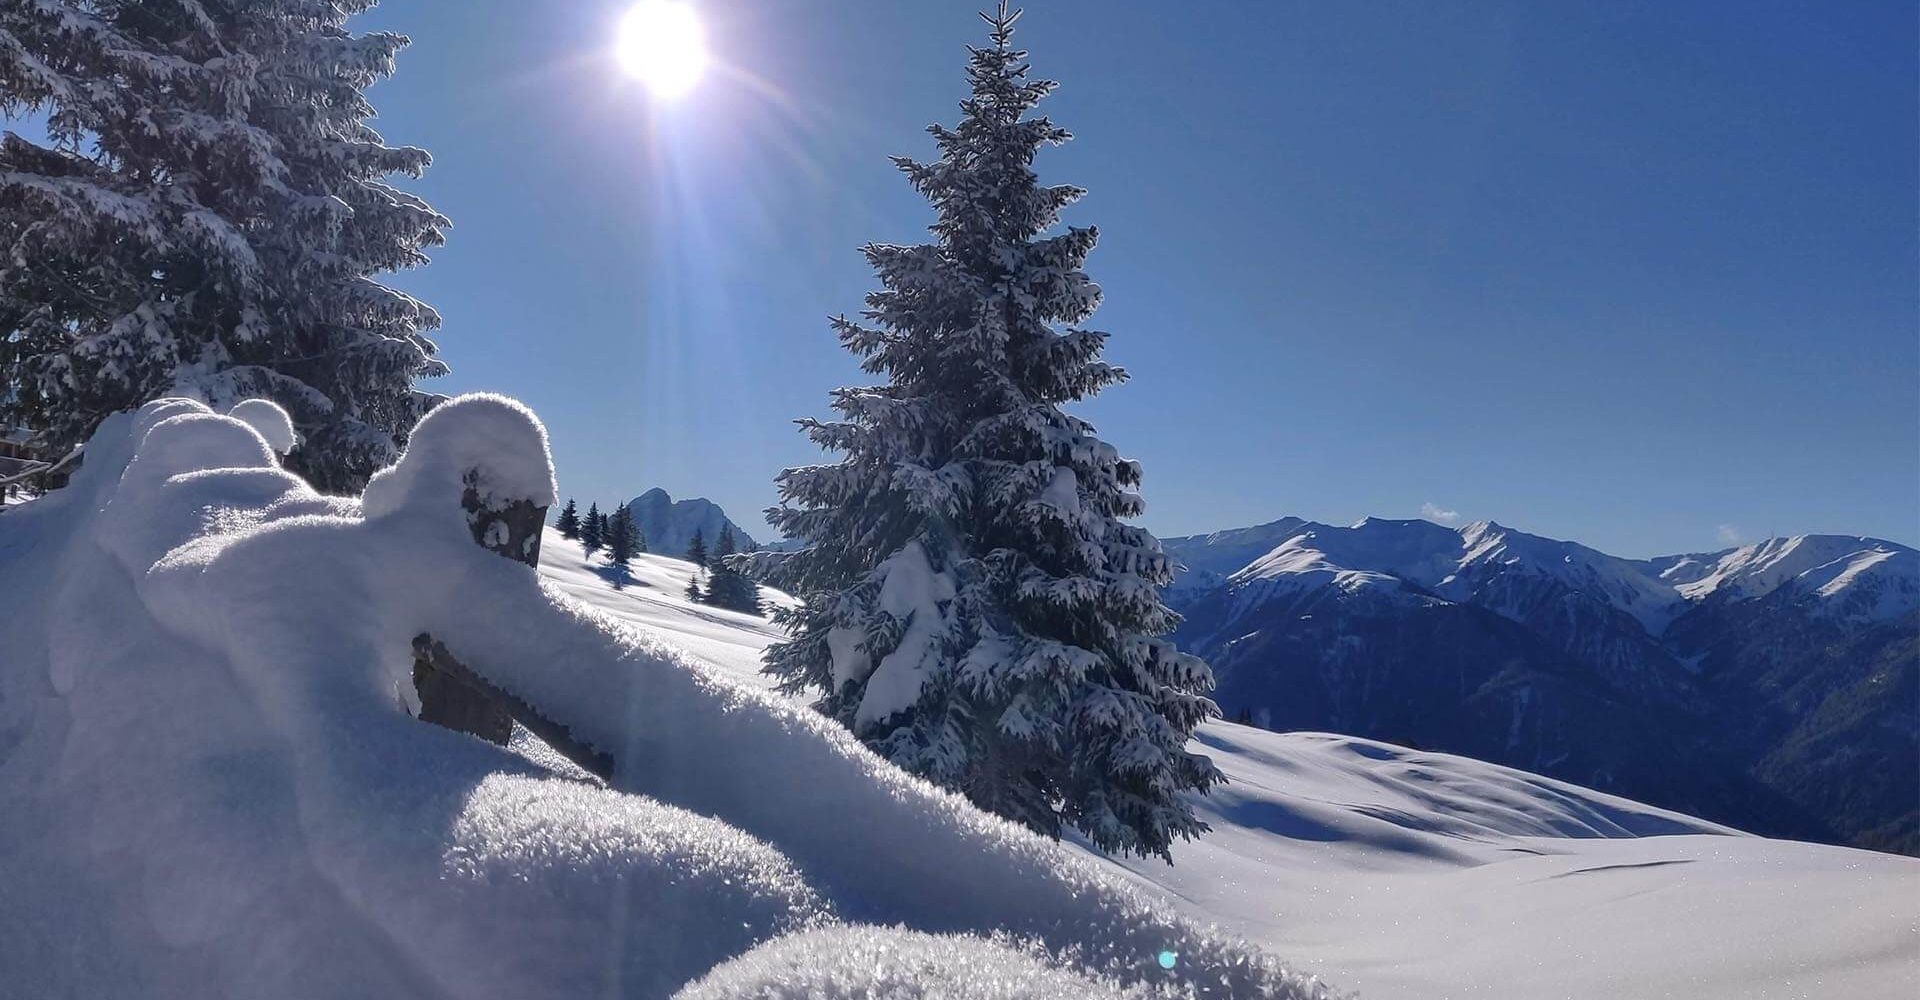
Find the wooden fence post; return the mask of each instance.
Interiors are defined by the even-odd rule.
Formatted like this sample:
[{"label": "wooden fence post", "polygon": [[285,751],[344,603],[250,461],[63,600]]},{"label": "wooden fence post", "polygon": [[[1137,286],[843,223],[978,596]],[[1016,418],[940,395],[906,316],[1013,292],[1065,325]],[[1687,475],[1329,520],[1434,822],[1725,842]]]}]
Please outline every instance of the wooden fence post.
[{"label": "wooden fence post", "polygon": [[[418,718],[506,746],[515,722],[589,773],[611,781],[614,760],[573,737],[567,726],[548,718],[521,699],[497,687],[454,657],[445,644],[426,632],[413,639],[413,677],[421,708]],[[537,567],[547,509],[521,499],[495,508],[483,504],[470,473],[461,500],[475,542],[492,552]]]},{"label": "wooden fence post", "polygon": [[[423,655],[422,643],[416,639],[413,678],[420,703],[420,719],[506,746],[511,736],[513,716],[497,696],[473,683],[478,678],[469,671],[452,672],[431,656]],[[484,504],[475,484],[478,476],[468,472],[461,500],[474,541],[490,551],[537,568],[541,537],[547,509],[521,499],[496,508]]]}]

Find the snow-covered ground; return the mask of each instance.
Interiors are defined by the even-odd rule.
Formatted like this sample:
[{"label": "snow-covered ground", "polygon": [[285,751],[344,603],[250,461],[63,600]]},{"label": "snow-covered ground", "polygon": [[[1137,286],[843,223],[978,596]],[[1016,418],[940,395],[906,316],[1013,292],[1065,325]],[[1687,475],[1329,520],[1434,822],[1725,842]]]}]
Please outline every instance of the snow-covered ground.
[{"label": "snow-covered ground", "polygon": [[[1200,736],[1232,781],[1202,806],[1214,833],[1176,850],[1177,865],[1112,861],[1040,840],[884,765],[832,723],[767,690],[757,659],[774,634],[763,620],[686,602],[689,564],[643,555],[623,588],[549,531],[539,574],[475,546],[458,498],[469,489],[492,505],[553,500],[543,435],[529,413],[483,396],[446,403],[416,429],[408,456],[360,499],[320,497],[278,468],[273,447],[249,424],[173,400],[107,421],[70,487],[0,515],[0,997],[243,996],[598,996],[781,997],[1325,996],[1278,965],[1285,959],[1341,988],[1381,997],[1911,997],[1920,985],[1920,861],[1764,840],[1504,768],[1341,737],[1207,725]],[[518,753],[409,719],[411,640],[421,632],[440,638],[474,669],[616,758],[612,785],[572,778],[523,741]]]},{"label": "snow-covered ground", "polygon": [[[1717,1000],[1818,997],[1909,998],[1920,995],[1920,860],[1857,850],[1755,838],[1696,819],[1500,766],[1341,736],[1273,733],[1217,721],[1203,727],[1200,739],[1230,780],[1201,809],[1214,832],[1175,851],[1176,862],[1103,860],[1204,919],[1217,920],[1299,967],[1367,997],[1539,1000],[1552,997]],[[584,560],[578,545],[547,532],[541,573],[577,600],[685,647],[745,683],[763,685],[758,650],[778,636],[765,620],[690,604],[680,597],[693,567],[680,560],[647,554],[635,563],[642,585],[616,591]]]},{"label": "snow-covered ground", "polygon": [[[725,614],[682,606],[677,629],[631,628],[586,607],[530,569],[476,546],[463,496],[492,511],[554,500],[544,433],[530,413],[499,397],[463,397],[441,405],[415,428],[405,457],[357,498],[322,497],[285,471],[256,427],[184,400],[164,400],[105,421],[68,488],[0,514],[0,923],[0,997],[664,997],[685,986],[703,998],[923,996],[991,1000],[1060,995],[1319,998],[1325,989],[1108,870],[885,765],[829,720],[747,684],[667,640],[704,636],[707,655],[737,663],[757,639],[728,639]],[[610,783],[583,781],[524,754],[413,720],[412,642],[424,635],[615,762]],[[616,597],[643,618],[667,606],[636,586]]]}]

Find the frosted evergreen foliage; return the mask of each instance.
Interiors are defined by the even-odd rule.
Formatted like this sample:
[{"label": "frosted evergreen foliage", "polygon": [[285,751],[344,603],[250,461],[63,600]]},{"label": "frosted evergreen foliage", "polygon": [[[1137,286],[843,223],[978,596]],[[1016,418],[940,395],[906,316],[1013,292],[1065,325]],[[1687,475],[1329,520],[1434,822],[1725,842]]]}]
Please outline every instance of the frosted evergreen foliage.
[{"label": "frosted evergreen foliage", "polygon": [[936,210],[932,244],[862,248],[882,284],[858,319],[836,318],[838,338],[885,384],[833,392],[838,419],[801,421],[813,441],[844,456],[838,463],[785,470],[771,523],[809,547],[751,560],[771,582],[804,598],[803,607],[776,612],[792,638],[770,649],[767,668],[790,692],[819,691],[818,706],[892,761],[1035,829],[1058,837],[1064,824],[1078,828],[1103,849],[1168,856],[1171,843],[1206,830],[1185,798],[1222,780],[1208,758],[1184,750],[1194,726],[1214,713],[1211,670],[1162,638],[1178,621],[1159,599],[1172,565],[1151,533],[1125,522],[1141,513],[1140,469],[1062,408],[1126,377],[1100,359],[1106,335],[1083,328],[1101,293],[1081,268],[1097,238],[1093,227],[1055,230],[1061,210],[1084,193],[1078,187],[1038,184],[1031,165],[1039,148],[1068,141],[1069,133],[1031,112],[1055,84],[1029,79],[1025,53],[1011,46],[1016,11],[990,14],[991,45],[972,50],[960,124],[929,127],[941,155],[931,163],[900,157],[894,161]]},{"label": "frosted evergreen foliage", "polygon": [[0,5],[0,114],[44,117],[46,145],[9,132],[0,141],[0,404],[4,416],[38,429],[57,453],[84,439],[105,415],[166,394],[197,396],[220,410],[249,396],[271,398],[290,414],[301,441],[288,462],[323,489],[352,490],[395,457],[409,430],[436,398],[415,391],[414,380],[445,371],[425,333],[441,322],[432,308],[375,280],[380,274],[425,263],[424,248],[440,244],[448,221],[422,200],[387,183],[393,175],[419,176],[431,159],[424,150],[389,146],[370,126],[366,88],[391,74],[405,37],[383,32],[352,35],[343,25],[374,0],[275,0],[267,4],[197,0],[16,0]]}]

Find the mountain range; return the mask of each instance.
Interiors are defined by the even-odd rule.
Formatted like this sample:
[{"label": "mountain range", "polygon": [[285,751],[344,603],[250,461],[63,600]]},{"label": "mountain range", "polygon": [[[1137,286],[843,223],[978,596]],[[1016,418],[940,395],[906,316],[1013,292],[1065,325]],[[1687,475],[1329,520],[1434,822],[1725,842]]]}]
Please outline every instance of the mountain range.
[{"label": "mountain range", "polygon": [[1771,835],[1920,854],[1920,552],[1865,536],[1805,535],[1704,553],[1632,560],[1483,521],[1456,528],[1425,521],[1369,518],[1346,528],[1286,518],[1258,526],[1162,540],[1182,567],[1166,597],[1185,617],[1175,639],[1213,664],[1222,711],[1270,729],[1334,731],[1507,763]]}]

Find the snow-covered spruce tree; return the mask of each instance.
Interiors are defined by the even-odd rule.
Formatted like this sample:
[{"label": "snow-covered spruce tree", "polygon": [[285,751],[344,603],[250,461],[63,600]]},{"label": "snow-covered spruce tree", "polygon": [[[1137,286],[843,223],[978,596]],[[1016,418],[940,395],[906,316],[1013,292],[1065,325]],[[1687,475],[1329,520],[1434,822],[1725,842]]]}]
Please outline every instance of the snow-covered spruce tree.
[{"label": "snow-covered spruce tree", "polygon": [[557,520],[556,527],[565,539],[578,539],[580,532],[580,519],[574,499],[568,498]]},{"label": "snow-covered spruce tree", "polygon": [[1031,167],[1037,150],[1071,138],[1045,118],[1028,114],[1055,84],[1029,79],[1025,53],[1011,47],[1014,14],[1003,5],[990,16],[991,45],[972,50],[960,124],[929,127],[941,154],[936,161],[894,160],[937,213],[930,245],[864,247],[883,288],[868,295],[862,320],[835,319],[838,337],[884,385],[833,392],[837,420],[800,422],[815,443],[845,456],[835,464],[789,469],[779,477],[781,504],[767,512],[777,529],[811,544],[795,553],[764,553],[752,560],[756,573],[805,599],[802,607],[774,612],[792,638],[769,649],[767,669],[790,692],[821,691],[817,706],[903,768],[963,792],[978,805],[1053,836],[1071,824],[1104,849],[1169,856],[1170,844],[1205,830],[1185,798],[1222,780],[1211,761],[1184,748],[1195,726],[1214,713],[1207,665],[1161,638],[1178,620],[1159,600],[1171,563],[1152,534],[1124,522],[1140,513],[1140,469],[1062,408],[1126,377],[1100,358],[1106,334],[1080,328],[1101,297],[1081,267],[1097,238],[1094,228],[1053,229],[1080,188],[1039,185]]},{"label": "snow-covered spruce tree", "polygon": [[436,398],[415,391],[414,380],[445,371],[425,333],[440,324],[432,308],[375,280],[380,274],[425,263],[423,248],[440,244],[448,221],[419,198],[386,183],[392,175],[418,176],[431,160],[422,149],[390,147],[370,126],[366,88],[391,74],[405,37],[389,33],[349,34],[344,23],[375,0],[14,0],[0,5],[0,113],[45,116],[46,145],[9,132],[0,141],[0,338],[6,342],[0,417],[36,428],[56,455],[84,439],[105,415],[165,394],[192,394],[220,407],[251,396],[271,397],[292,415],[302,441],[288,463],[323,489],[352,490],[393,457],[418,418]]}]

